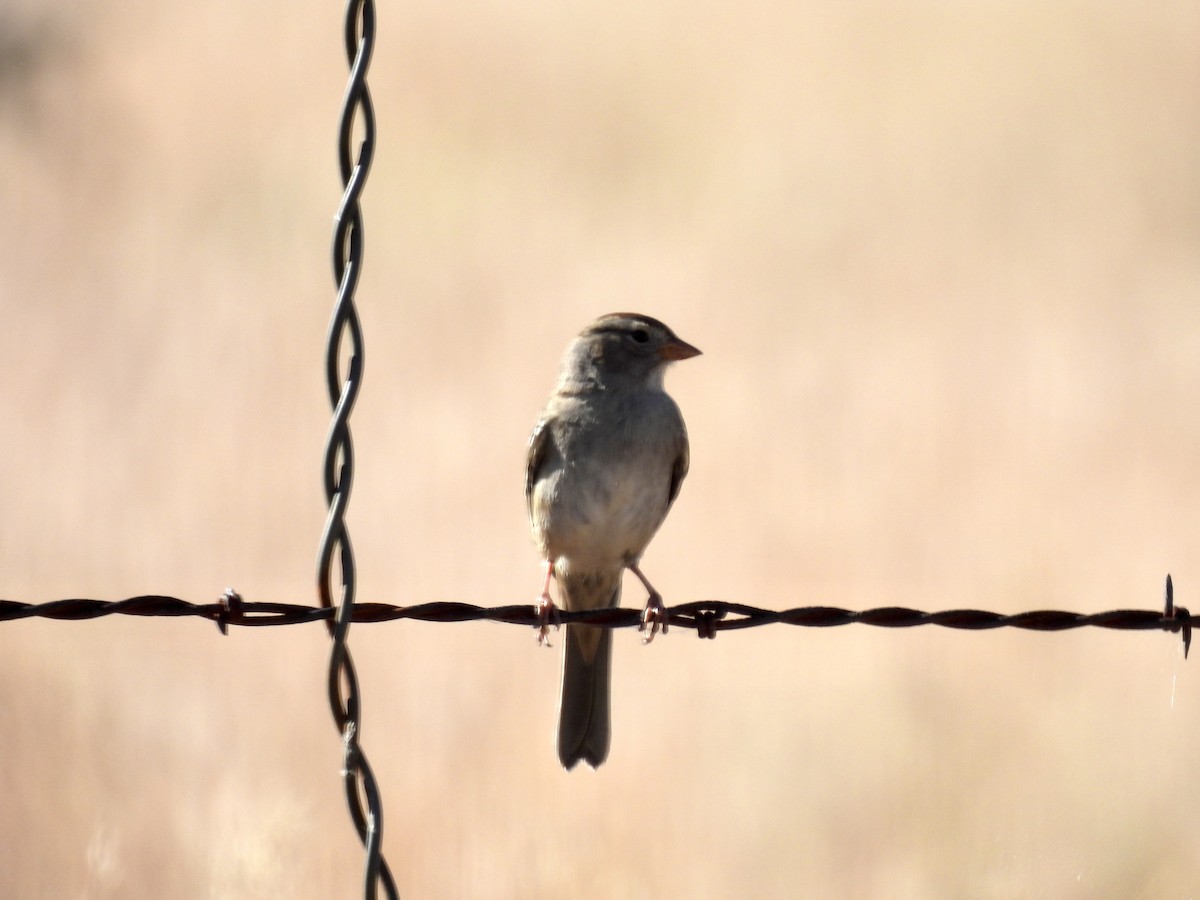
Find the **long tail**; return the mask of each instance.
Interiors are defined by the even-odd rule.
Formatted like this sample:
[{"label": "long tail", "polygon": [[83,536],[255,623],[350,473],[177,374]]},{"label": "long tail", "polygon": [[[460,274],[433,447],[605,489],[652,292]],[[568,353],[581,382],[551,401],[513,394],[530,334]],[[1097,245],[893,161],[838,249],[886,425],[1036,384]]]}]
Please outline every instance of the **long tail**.
[{"label": "long tail", "polygon": [[[596,768],[606,760],[610,743],[610,672],[612,649],[612,633],[610,629],[578,624],[566,625],[563,658],[562,683],[557,750],[562,765],[569,770],[581,759]],[[619,606],[620,584],[619,575],[615,587],[604,586],[608,603],[569,605],[572,609]]]}]

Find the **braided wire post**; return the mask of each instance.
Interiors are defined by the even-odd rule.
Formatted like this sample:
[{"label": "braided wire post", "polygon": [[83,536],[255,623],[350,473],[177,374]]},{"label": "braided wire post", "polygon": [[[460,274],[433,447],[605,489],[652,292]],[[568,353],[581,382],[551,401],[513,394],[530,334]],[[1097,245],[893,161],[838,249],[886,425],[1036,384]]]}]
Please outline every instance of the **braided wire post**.
[{"label": "braided wire post", "polygon": [[[344,191],[336,216],[333,243],[333,267],[337,295],[326,344],[326,378],[333,415],[324,456],[323,473],[328,512],[318,551],[318,588],[321,607],[333,608],[335,592],[340,594],[333,622],[326,621],[333,639],[327,684],[332,714],[343,740],[344,764],[342,774],[350,814],[366,852],[364,897],[374,900],[380,883],[390,899],[399,895],[382,851],[382,802],[378,787],[359,741],[361,734],[359,687],[346,640],[354,614],[356,578],[354,559],[345,519],[353,474],[353,451],[348,419],[361,385],[363,366],[363,336],[354,301],[363,259],[363,230],[359,200],[375,149],[375,119],[366,79],[375,33],[374,0],[349,0],[346,8],[344,37],[350,76],[342,107],[338,136],[339,165]],[[360,122],[362,134],[356,161],[352,157],[352,141],[356,122]],[[340,590],[335,587],[334,554],[338,557]],[[342,373],[343,349],[347,359],[344,377]]]}]

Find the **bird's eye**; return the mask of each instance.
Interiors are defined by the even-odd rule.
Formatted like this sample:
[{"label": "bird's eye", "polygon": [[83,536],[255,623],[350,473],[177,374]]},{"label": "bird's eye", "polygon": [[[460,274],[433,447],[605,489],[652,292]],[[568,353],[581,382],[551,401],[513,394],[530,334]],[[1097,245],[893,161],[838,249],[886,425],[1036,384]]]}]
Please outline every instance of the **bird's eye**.
[{"label": "bird's eye", "polygon": [[638,328],[630,332],[630,336],[635,342],[643,344],[649,341],[649,334],[647,330]]}]

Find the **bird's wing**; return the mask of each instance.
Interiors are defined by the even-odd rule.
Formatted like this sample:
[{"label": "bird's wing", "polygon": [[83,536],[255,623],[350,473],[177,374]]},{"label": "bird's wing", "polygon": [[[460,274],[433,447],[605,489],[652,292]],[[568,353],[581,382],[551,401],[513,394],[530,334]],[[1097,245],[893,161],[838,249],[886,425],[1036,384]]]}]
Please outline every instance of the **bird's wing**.
[{"label": "bird's wing", "polygon": [[685,431],[679,452],[675,459],[672,467],[668,498],[668,509],[672,505],[680,490],[683,481],[687,474],[690,463],[690,452],[687,437]]},{"label": "bird's wing", "polygon": [[541,468],[552,441],[552,430],[550,420],[546,418],[541,418],[535,427],[530,437],[527,458],[525,481],[525,493],[527,504],[527,510],[532,517],[533,490]]}]

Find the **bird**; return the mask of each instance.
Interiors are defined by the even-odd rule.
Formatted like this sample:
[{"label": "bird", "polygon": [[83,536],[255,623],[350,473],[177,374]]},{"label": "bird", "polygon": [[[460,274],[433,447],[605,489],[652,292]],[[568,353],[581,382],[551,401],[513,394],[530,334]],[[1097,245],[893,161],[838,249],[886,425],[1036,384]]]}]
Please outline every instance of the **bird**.
[{"label": "bird", "polygon": [[[666,606],[639,566],[642,555],[676,499],[690,462],[688,435],[679,407],[664,389],[664,374],[670,363],[698,356],[702,351],[681,339],[662,321],[638,313],[615,313],[598,317],[574,338],[563,357],[558,381],[529,439],[524,487],[531,531],[546,569],[542,592],[536,603],[540,625],[537,640],[548,645],[548,628],[556,609],[549,590],[554,579],[562,608],[571,611],[618,607],[626,568],[641,581],[649,595],[641,623],[645,644],[668,625]],[[569,771],[582,759],[595,769],[607,759],[610,742],[610,677],[612,630],[582,623],[568,623],[564,639],[557,747],[560,763]]]}]

